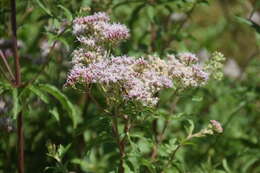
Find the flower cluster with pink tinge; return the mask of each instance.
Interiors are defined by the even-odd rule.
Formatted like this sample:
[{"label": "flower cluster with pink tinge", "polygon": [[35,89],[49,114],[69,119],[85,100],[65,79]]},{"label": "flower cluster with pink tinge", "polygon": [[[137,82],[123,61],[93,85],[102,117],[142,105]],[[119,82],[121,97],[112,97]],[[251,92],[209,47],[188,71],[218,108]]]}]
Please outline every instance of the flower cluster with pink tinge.
[{"label": "flower cluster with pink tinge", "polygon": [[164,88],[168,88],[172,87],[172,81],[166,76],[160,74],[155,71],[146,69],[148,61],[147,61],[142,58],[136,58],[128,56],[121,56],[117,57],[113,57],[102,59],[99,61],[87,65],[78,64],[73,67],[68,76],[67,81],[67,85],[76,86],[74,85],[78,83],[85,84],[101,84],[106,88],[115,87],[115,85],[119,86],[123,99],[128,100],[138,101],[142,103],[147,106],[156,104],[159,99],[154,96],[156,92],[157,92]]},{"label": "flower cluster with pink tinge", "polygon": [[98,12],[93,15],[84,17],[79,17],[73,20],[73,33],[78,36],[78,41],[82,42],[84,44],[88,45],[92,48],[95,48],[97,44],[117,44],[121,41],[125,40],[130,37],[129,36],[129,29],[124,25],[123,25],[116,23],[110,23],[110,19],[108,15],[107,14],[102,12]]},{"label": "flower cluster with pink tinge", "polygon": [[157,93],[166,88],[172,88],[174,84],[183,88],[203,86],[208,81],[210,72],[205,70],[203,66],[199,65],[197,56],[191,53],[181,53],[177,55],[169,54],[164,60],[155,55],[150,55],[138,58],[125,55],[123,56],[114,56],[109,53],[111,46],[125,40],[129,37],[129,30],[125,25],[114,23],[110,23],[110,18],[104,13],[100,12],[90,16],[76,18],[73,23],[73,32],[82,46],[74,51],[72,60],[73,66],[67,77],[67,86],[72,86],[77,88],[78,84],[86,86],[86,85],[97,84],[103,86],[100,88],[105,88],[104,92],[108,92],[112,90],[118,90],[118,92],[125,101],[136,101],[141,103],[145,106],[152,106],[156,105],[159,99],[156,95],[159,95]]},{"label": "flower cluster with pink tinge", "polygon": [[223,131],[223,129],[221,125],[218,121],[214,120],[210,120],[210,123],[212,127],[213,131],[217,132],[218,133],[222,133]]}]

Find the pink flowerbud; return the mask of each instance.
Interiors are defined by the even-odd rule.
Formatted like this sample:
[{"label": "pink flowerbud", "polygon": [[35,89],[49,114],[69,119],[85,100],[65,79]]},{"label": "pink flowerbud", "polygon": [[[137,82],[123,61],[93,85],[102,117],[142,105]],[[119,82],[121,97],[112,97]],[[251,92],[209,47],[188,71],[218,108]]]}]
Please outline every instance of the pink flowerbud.
[{"label": "pink flowerbud", "polygon": [[222,133],[223,131],[223,129],[221,125],[218,121],[214,120],[210,120],[211,125],[213,126],[213,130],[218,133]]}]

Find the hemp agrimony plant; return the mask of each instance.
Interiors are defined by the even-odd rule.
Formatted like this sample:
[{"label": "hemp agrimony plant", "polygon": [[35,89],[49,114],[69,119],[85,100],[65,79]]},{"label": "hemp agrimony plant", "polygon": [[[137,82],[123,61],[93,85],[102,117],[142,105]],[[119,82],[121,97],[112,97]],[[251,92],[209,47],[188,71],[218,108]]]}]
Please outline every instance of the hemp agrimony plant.
[{"label": "hemp agrimony plant", "polygon": [[[188,52],[184,52],[176,54],[168,54],[161,58],[155,54],[136,57],[125,55],[116,56],[114,53],[120,42],[124,41],[130,37],[129,29],[124,25],[117,23],[113,23],[108,15],[102,11],[89,16],[75,18],[73,22],[73,33],[82,46],[74,50],[72,61],[73,66],[67,77],[66,86],[74,88],[88,93],[92,96],[92,90],[96,88],[105,100],[105,107],[100,107],[104,112],[101,116],[108,117],[111,128],[111,136],[116,144],[118,149],[118,166],[112,166],[113,171],[121,173],[128,172],[172,172],[176,159],[175,157],[178,150],[183,146],[189,143],[193,138],[222,133],[223,129],[217,121],[211,120],[208,126],[198,132],[194,133],[194,126],[192,122],[187,119],[190,124],[187,136],[181,140],[171,139],[163,140],[163,134],[168,126],[166,124],[160,133],[158,131],[158,122],[154,116],[163,116],[158,113],[158,104],[160,104],[160,93],[167,89],[173,93],[171,97],[176,98],[180,96],[186,91],[193,88],[197,88],[205,86],[210,79],[220,79],[222,75],[221,71],[222,63],[225,59],[221,53],[213,53],[212,57],[207,61],[202,63],[195,54]],[[143,128],[150,129],[150,133],[155,133],[155,138],[145,135],[137,135]],[[138,144],[141,139],[145,139],[149,144],[144,153]],[[144,121],[151,122],[149,127],[144,127]],[[168,119],[165,124],[172,120]]]}]

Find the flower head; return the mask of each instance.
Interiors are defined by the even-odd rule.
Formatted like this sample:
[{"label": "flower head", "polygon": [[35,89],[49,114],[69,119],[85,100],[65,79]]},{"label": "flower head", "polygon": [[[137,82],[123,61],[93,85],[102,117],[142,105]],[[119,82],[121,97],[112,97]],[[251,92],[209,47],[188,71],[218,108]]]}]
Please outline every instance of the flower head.
[{"label": "flower head", "polygon": [[218,133],[222,133],[223,131],[223,129],[221,125],[218,121],[214,120],[210,120],[210,124],[212,125],[213,132],[214,131]]},{"label": "flower head", "polygon": [[[215,66],[220,67],[218,63],[223,60],[219,54],[214,55],[214,61],[208,63],[206,68],[198,63],[198,58],[194,54],[187,52],[176,55],[173,54],[167,55],[166,59],[162,59],[156,55],[150,55],[146,58],[138,58],[125,55],[123,56],[113,56],[110,49],[130,37],[129,30],[125,25],[117,23],[111,23],[109,16],[105,13],[99,12],[89,16],[76,18],[73,22],[73,32],[82,46],[74,51],[72,61],[73,67],[71,71],[69,72],[66,85],[72,86],[95,84],[101,85],[105,92],[110,91],[109,97],[119,97],[126,101],[136,101],[141,103],[146,106],[152,106],[156,105],[159,99],[157,96],[160,91],[166,88],[170,88],[174,85],[178,85],[177,87],[185,88],[192,87],[198,87],[204,85],[208,80],[211,72],[214,72]],[[207,133],[211,133],[213,131],[208,129]]]},{"label": "flower head", "polygon": [[187,64],[191,64],[199,62],[198,61],[198,59],[195,54],[190,53],[188,52],[184,52],[186,53],[182,53],[178,54],[178,56],[181,62]]},{"label": "flower head", "polygon": [[95,22],[101,22],[99,21],[107,22],[111,19],[109,17],[106,13],[102,12],[97,12],[99,13],[95,13],[92,15],[84,17],[79,17],[75,19],[74,19],[73,23],[76,24],[93,24]]}]

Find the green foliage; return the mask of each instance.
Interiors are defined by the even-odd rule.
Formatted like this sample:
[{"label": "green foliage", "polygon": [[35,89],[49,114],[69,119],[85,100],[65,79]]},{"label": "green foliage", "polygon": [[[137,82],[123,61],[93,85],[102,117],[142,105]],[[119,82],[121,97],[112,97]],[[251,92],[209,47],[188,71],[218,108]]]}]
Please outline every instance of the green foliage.
[{"label": "green foliage", "polygon": [[[203,61],[209,57],[208,53],[216,50],[224,53],[227,62],[231,59],[238,64],[239,74],[234,77],[225,71],[222,81],[211,81],[205,88],[186,90],[180,94],[175,90],[169,90],[159,93],[161,99],[157,107],[144,109],[143,105],[134,105],[134,103],[123,104],[121,108],[128,117],[121,117],[117,120],[119,139],[126,141],[125,149],[126,155],[123,159],[123,166],[126,173],[155,173],[159,172],[172,173],[190,172],[195,173],[260,173],[260,99],[259,22],[248,17],[253,10],[259,18],[259,2],[235,0],[230,1],[188,0],[142,0],[138,1],[106,0],[53,1],[49,0],[17,1],[17,16],[19,48],[23,84],[21,88],[16,88],[6,80],[3,71],[0,75],[0,173],[17,172],[17,139],[15,131],[7,132],[3,122],[5,117],[10,117],[13,126],[15,127],[17,115],[22,110],[24,114],[25,144],[25,166],[28,173],[48,172],[67,173],[71,172],[84,173],[117,173],[120,162],[120,153],[113,129],[113,116],[108,114],[109,110],[104,95],[100,94],[97,86],[92,86],[91,92],[77,92],[69,88],[63,87],[70,64],[72,50],[78,46],[71,32],[71,24],[74,17],[100,11],[105,11],[115,19],[127,25],[131,30],[131,38],[113,52],[117,54],[143,55],[147,53],[157,53],[163,57],[169,53],[177,53],[188,50],[197,53]],[[11,38],[10,11],[10,1],[4,0],[0,2],[0,50],[8,55],[12,48],[8,42]],[[214,119],[222,123],[224,130],[223,134],[215,136],[209,136],[187,140],[187,137],[198,133],[207,128],[208,121]],[[12,68],[14,63],[12,54],[6,58]],[[3,62],[0,57],[0,67],[8,74]],[[127,131],[125,127],[127,121],[131,122],[131,128]],[[222,73],[215,72],[216,78],[222,77]],[[234,72],[235,67],[223,67],[230,70]],[[131,111],[134,106],[137,111]],[[35,80],[31,81],[38,74]]]}]

